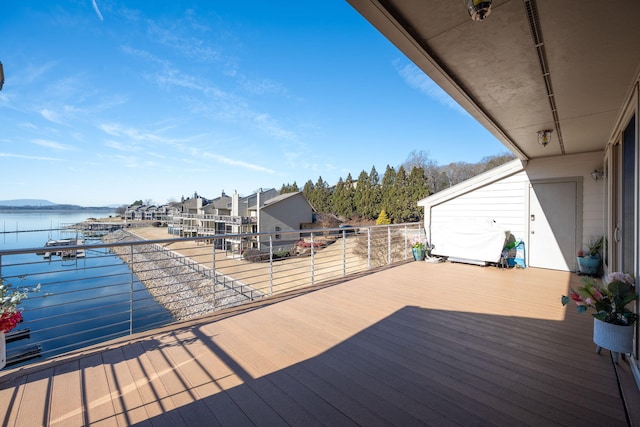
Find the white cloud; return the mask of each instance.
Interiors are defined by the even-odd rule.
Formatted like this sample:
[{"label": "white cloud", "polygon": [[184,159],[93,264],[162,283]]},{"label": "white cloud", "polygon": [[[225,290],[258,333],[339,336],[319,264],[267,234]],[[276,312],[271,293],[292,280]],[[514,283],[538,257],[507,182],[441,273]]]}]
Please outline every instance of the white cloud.
[{"label": "white cloud", "polygon": [[47,109],[43,109],[39,112],[45,119],[51,122],[58,124],[63,124],[59,114],[51,110]]},{"label": "white cloud", "polygon": [[46,148],[51,148],[57,150],[71,150],[75,149],[75,147],[54,141],[43,139],[35,139],[31,141],[32,143]]},{"label": "white cloud", "polygon": [[465,110],[455,101],[441,88],[435,83],[421,70],[413,64],[408,63],[402,66],[399,60],[394,62],[397,71],[401,78],[411,87],[419,90],[419,91],[433,99],[439,103],[459,112],[467,114]]},{"label": "white cloud", "polygon": [[196,150],[192,150],[192,154],[195,157],[203,157],[215,160],[217,162],[233,166],[236,166],[260,172],[264,172],[269,174],[273,174],[276,172],[271,169],[258,165],[250,163],[240,160],[236,160],[217,154],[206,152],[200,152]]},{"label": "white cloud", "polygon": [[15,158],[27,159],[32,160],[53,161],[64,161],[64,159],[50,157],[34,156],[24,155],[9,153],[0,152],[0,157]]},{"label": "white cloud", "polygon": [[92,0],[92,3],[94,10],[96,13],[98,17],[101,21],[104,21],[103,17],[97,4],[96,0]]},{"label": "white cloud", "polygon": [[133,145],[126,145],[119,142],[117,141],[109,140],[105,142],[105,146],[121,151],[128,152],[140,151],[141,149],[140,147]]}]

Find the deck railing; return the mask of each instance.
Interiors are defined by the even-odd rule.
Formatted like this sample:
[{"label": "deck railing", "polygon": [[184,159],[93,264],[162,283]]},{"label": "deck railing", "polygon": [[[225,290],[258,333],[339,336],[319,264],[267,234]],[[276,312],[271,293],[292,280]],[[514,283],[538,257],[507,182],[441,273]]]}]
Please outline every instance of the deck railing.
[{"label": "deck railing", "polygon": [[230,234],[176,239],[144,240],[125,230],[119,230],[89,244],[0,250],[0,278],[15,288],[33,289],[39,284],[39,291],[31,293],[22,304],[24,320],[7,337],[8,364],[14,366],[49,357],[114,338],[162,326],[177,321],[191,318],[267,296],[315,285],[381,266],[402,262],[411,258],[411,240],[416,235],[425,236],[421,223],[397,225],[288,231],[254,234]]}]

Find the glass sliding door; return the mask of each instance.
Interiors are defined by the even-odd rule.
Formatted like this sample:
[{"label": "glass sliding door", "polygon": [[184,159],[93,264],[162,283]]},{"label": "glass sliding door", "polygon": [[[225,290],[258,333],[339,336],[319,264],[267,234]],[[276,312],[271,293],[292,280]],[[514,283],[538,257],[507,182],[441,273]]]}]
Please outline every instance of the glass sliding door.
[{"label": "glass sliding door", "polygon": [[621,270],[635,275],[636,243],[636,226],[635,209],[637,201],[636,198],[637,192],[635,175],[637,164],[636,121],[636,117],[634,114],[622,133],[622,142],[621,211]]}]

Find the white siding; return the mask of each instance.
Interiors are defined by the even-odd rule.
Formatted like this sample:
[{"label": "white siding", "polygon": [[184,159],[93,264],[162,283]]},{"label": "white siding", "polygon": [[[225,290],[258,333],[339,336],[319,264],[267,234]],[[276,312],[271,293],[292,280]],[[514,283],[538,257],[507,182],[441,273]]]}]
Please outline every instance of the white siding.
[{"label": "white siding", "polygon": [[595,237],[603,236],[605,232],[605,180],[594,181],[591,176],[594,169],[602,170],[604,153],[600,152],[582,154],[533,160],[527,165],[526,170],[530,180],[583,176],[582,237],[583,246]]},{"label": "white siding", "polygon": [[[435,206],[431,207],[431,229],[454,221],[462,223],[467,223],[485,219],[495,221],[498,226],[509,231],[517,238],[521,238],[524,233],[524,227],[525,191],[527,184],[525,172],[521,172],[472,191]],[[437,246],[438,242],[432,242]]]},{"label": "white siding", "polygon": [[[582,208],[582,223],[578,225],[582,232],[582,240],[583,246],[595,237],[604,235],[605,226],[604,213],[605,180],[595,181],[591,178],[591,172],[595,169],[602,169],[603,155],[602,151],[584,154],[553,157],[533,160],[528,163],[524,170],[502,178],[498,177],[492,182],[485,180],[477,186],[469,186],[466,192],[454,187],[419,202],[425,207],[425,226],[429,231],[454,221],[462,225],[484,220],[493,220],[500,227],[511,232],[518,239],[527,240],[528,230],[528,192],[531,181],[582,177]],[[446,197],[449,190],[452,197]]]}]

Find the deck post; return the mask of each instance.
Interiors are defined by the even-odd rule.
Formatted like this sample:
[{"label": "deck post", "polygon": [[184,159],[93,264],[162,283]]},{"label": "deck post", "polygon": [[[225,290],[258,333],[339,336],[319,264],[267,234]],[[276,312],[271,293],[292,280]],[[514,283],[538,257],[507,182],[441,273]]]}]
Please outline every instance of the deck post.
[{"label": "deck post", "polygon": [[388,259],[388,264],[391,264],[391,227],[389,224],[387,227],[388,249],[387,247],[388,251],[387,257]]},{"label": "deck post", "polygon": [[367,269],[371,269],[371,227],[368,227],[367,230]]},{"label": "deck post", "polygon": [[314,283],[314,234],[312,231],[311,236],[311,284],[313,287]]},{"label": "deck post", "polygon": [[129,313],[129,335],[132,335],[133,331],[133,294],[134,272],[134,252],[133,245],[130,245],[131,268],[130,269],[130,290]]},{"label": "deck post", "polygon": [[270,291],[270,295],[273,295],[273,249],[272,240],[272,236],[270,233],[269,238],[269,279]]},{"label": "deck post", "polygon": [[343,263],[343,276],[346,276],[346,235],[343,235],[342,243],[343,243],[342,247]]}]

